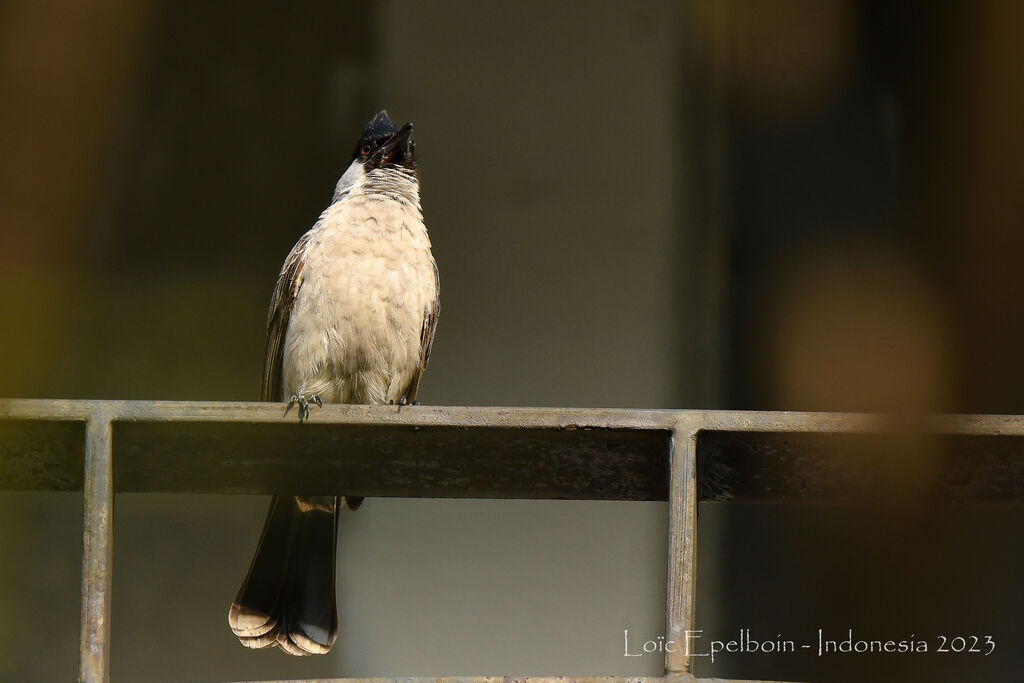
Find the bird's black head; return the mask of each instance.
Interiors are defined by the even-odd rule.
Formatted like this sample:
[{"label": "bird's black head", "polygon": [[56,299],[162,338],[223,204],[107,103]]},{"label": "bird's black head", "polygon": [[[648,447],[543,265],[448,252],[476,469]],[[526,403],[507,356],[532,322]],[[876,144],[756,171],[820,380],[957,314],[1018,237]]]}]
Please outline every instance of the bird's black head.
[{"label": "bird's black head", "polygon": [[364,126],[362,135],[353,153],[353,160],[359,160],[367,171],[377,168],[399,167],[407,171],[415,172],[415,145],[411,138],[413,126],[410,122],[399,128],[392,122],[386,111],[382,110]]}]

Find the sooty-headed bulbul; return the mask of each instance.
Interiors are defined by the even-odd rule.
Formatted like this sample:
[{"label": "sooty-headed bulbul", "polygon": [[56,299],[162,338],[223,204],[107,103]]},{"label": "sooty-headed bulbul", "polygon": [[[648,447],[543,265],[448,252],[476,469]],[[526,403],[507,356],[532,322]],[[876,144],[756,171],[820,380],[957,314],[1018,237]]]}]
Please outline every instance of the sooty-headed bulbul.
[{"label": "sooty-headed bulbul", "polygon": [[[365,125],[348,167],[337,183],[332,203],[288,254],[271,297],[261,395],[262,401],[288,401],[288,409],[297,404],[299,422],[309,419],[310,406],[326,403],[403,404],[413,403],[429,357],[439,312],[439,277],[422,214],[411,122],[398,129],[383,110]],[[255,648],[278,647],[293,655],[328,653],[338,634],[335,577],[339,496],[274,496],[256,552],[243,583],[229,611],[229,624],[244,646]],[[353,510],[363,499],[349,496],[343,500]]]}]

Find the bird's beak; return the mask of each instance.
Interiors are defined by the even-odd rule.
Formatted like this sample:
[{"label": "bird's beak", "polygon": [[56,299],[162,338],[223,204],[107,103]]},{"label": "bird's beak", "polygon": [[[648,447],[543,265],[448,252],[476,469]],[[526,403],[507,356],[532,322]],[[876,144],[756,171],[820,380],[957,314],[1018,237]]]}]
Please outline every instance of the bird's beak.
[{"label": "bird's beak", "polygon": [[401,161],[411,155],[411,138],[413,127],[413,123],[407,123],[396,133],[380,148],[378,152],[381,156],[381,163],[388,163],[394,161]]}]

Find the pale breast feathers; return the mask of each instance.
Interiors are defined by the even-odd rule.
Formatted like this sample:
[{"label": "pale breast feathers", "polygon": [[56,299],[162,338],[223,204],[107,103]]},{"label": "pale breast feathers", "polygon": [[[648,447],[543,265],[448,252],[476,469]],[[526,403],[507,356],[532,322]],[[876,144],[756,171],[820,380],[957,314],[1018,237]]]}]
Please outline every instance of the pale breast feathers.
[{"label": "pale breast feathers", "polygon": [[284,393],[316,393],[328,401],[363,402],[413,401],[428,360],[439,313],[439,277],[419,207],[399,198],[379,197],[350,197],[326,210],[315,227],[301,238],[287,258],[271,301],[262,400],[282,400]]}]

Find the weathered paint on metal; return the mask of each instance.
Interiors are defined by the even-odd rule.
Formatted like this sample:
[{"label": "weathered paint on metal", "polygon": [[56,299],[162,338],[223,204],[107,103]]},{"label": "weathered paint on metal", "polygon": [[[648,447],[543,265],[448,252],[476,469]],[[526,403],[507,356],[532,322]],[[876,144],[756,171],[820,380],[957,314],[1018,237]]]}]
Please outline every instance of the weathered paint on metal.
[{"label": "weathered paint on metal", "polygon": [[410,683],[656,683],[665,679],[658,677],[540,677],[534,676],[512,677],[467,677],[437,677],[367,678],[327,679],[307,679],[300,681],[262,681],[249,683]]},{"label": "weathered paint on metal", "polygon": [[112,429],[108,415],[100,409],[89,418],[86,431],[84,491],[84,537],[82,583],[81,640],[79,682],[84,683],[103,683],[108,680],[109,673],[111,577],[114,485],[111,441]]},{"label": "weathered paint on metal", "polygon": [[85,429],[85,419],[68,420],[0,419],[0,488],[14,490],[81,491],[83,485]]},{"label": "weathered paint on metal", "polygon": [[[85,503],[80,680],[93,683],[108,681],[113,497],[116,490],[258,492],[345,492],[372,495],[670,500],[666,633],[677,642],[694,623],[697,503],[701,501],[811,502],[874,491],[880,469],[892,476],[890,463],[925,458],[934,476],[925,479],[926,501],[1024,504],[1024,416],[929,416],[914,418],[849,414],[666,410],[435,407],[325,406],[304,426],[284,417],[281,404],[184,402],[35,400],[0,400],[0,489],[83,490]],[[681,652],[667,654],[665,678],[468,678],[332,679],[336,681],[490,683],[499,681],[608,683],[693,681],[691,661]]]},{"label": "weathered paint on metal", "polygon": [[711,678],[696,679],[686,674],[661,677],[543,677],[535,676],[513,677],[473,677],[407,678],[346,678],[263,681],[251,681],[245,683],[783,683],[778,681],[759,681],[747,679],[740,680]]},{"label": "weathered paint on metal", "polygon": [[189,423],[134,421],[115,423],[114,439],[117,491],[123,492],[268,493],[344,494],[361,496],[516,498],[544,498],[586,500],[667,500],[668,430],[573,425],[569,427],[533,426],[483,427],[316,423],[250,424],[217,421]]},{"label": "weathered paint on metal", "polygon": [[676,424],[671,438],[668,558],[666,617],[666,640],[675,643],[675,648],[666,649],[665,668],[668,675],[686,674],[693,675],[693,658],[687,655],[688,633],[695,630],[695,597],[697,530],[697,452],[696,448],[699,425],[691,419],[681,419]]}]

